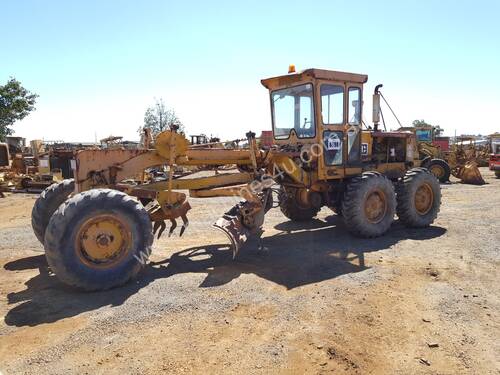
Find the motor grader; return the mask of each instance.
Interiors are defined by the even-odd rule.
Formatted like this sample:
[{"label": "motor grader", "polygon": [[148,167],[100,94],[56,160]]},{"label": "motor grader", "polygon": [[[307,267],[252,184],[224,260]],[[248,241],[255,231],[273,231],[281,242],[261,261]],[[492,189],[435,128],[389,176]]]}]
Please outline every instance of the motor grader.
[{"label": "motor grader", "polygon": [[[380,98],[378,92],[374,93],[373,129],[362,130],[363,89],[368,75],[317,69],[309,70],[261,80],[262,84],[269,90],[274,146],[267,150],[258,149],[254,133],[247,132],[248,148],[240,149],[190,147],[187,139],[173,128],[156,136],[153,146],[147,140],[144,149],[83,150],[76,153],[74,163],[74,180],[66,180],[47,189],[36,202],[32,214],[33,229],[45,248],[48,264],[62,282],[84,290],[100,290],[120,286],[138,274],[150,255],[154,234],[161,235],[169,220],[172,224],[169,234],[176,228],[178,219],[182,220],[181,236],[187,228],[190,206],[186,195],[195,198],[236,196],[243,199],[215,222],[214,226],[222,230],[229,238],[234,258],[248,237],[261,232],[265,214],[273,205],[273,191],[278,191],[278,206],[287,218],[294,221],[311,220],[325,205],[343,217],[347,228],[353,235],[366,238],[381,236],[389,229],[396,215],[408,227],[427,227],[434,221],[440,208],[441,194],[438,180],[426,169],[421,167],[415,151],[415,136],[409,132],[383,132],[378,130]],[[174,167],[195,165],[235,165],[234,173],[221,173],[213,176],[173,179]],[[168,166],[169,178],[162,182],[146,181],[144,171],[154,166]]]}]

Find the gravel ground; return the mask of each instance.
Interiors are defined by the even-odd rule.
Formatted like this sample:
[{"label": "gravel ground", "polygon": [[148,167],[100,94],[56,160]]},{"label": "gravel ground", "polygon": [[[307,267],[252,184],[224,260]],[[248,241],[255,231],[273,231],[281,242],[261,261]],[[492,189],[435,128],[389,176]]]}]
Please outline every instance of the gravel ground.
[{"label": "gravel ground", "polygon": [[387,236],[370,240],[357,239],[348,234],[341,219],[325,207],[314,221],[301,225],[290,222],[275,208],[266,217],[261,250],[257,241],[249,243],[233,262],[226,238],[209,225],[233,204],[230,199],[192,199],[191,224],[183,238],[165,236],[155,243],[151,262],[137,280],[121,288],[99,293],[78,293],[62,285],[47,267],[41,247],[31,230],[29,217],[36,196],[17,194],[0,200],[0,315],[0,369],[4,374],[27,373],[76,374],[231,373],[450,374],[500,374],[499,316],[500,184],[491,171],[482,168],[487,185],[474,186],[455,183],[442,185],[443,201],[440,216],[432,227],[420,230],[408,229],[395,222]]}]

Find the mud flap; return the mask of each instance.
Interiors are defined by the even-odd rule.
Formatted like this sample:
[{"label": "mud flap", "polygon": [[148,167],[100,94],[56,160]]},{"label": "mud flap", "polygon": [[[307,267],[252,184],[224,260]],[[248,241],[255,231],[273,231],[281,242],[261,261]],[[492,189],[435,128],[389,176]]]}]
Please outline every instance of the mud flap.
[{"label": "mud flap", "polygon": [[243,244],[247,241],[251,233],[249,229],[248,229],[243,225],[239,216],[232,216],[226,213],[213,224],[214,227],[219,229],[224,232],[229,239],[231,243],[231,248],[233,255],[233,259],[235,258]]}]

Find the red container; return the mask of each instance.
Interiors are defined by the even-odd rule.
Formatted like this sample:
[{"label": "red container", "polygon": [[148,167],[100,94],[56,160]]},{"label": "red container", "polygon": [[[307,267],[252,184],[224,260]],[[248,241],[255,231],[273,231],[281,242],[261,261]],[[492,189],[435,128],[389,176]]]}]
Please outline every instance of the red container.
[{"label": "red container", "polygon": [[450,147],[449,141],[449,137],[436,137],[432,143],[437,146],[439,146],[442,151],[449,151]]},{"label": "red container", "polygon": [[273,144],[273,135],[272,131],[262,131],[260,138],[260,147],[268,148],[272,146]]}]

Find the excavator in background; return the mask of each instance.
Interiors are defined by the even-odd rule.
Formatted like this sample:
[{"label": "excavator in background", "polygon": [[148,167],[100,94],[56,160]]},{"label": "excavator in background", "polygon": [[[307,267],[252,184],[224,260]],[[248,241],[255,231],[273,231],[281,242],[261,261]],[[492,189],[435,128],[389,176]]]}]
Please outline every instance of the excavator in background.
[{"label": "excavator in background", "polygon": [[[380,114],[380,91],[374,93],[373,127],[362,130],[363,91],[368,75],[318,69],[308,69],[297,73],[292,65],[288,74],[264,79],[260,83],[269,90],[274,145],[266,149],[259,149],[254,132],[246,133],[247,148],[230,149],[192,144],[174,127],[157,135],[153,141],[146,136],[143,149],[82,150],[77,152],[73,163],[74,179],[64,181],[45,190],[35,203],[32,213],[32,226],[37,237],[44,245],[47,261],[55,275],[64,283],[85,290],[104,290],[121,285],[134,278],[147,262],[155,235],[159,237],[166,228],[166,221],[171,223],[170,236],[176,228],[178,219],[182,220],[179,236],[186,232],[189,222],[187,215],[191,207],[187,198],[238,197],[242,199],[213,224],[228,237],[234,258],[249,237],[261,235],[265,215],[274,205],[274,195],[284,216],[293,221],[311,221],[325,205],[343,218],[346,229],[355,236],[369,238],[381,236],[389,230],[396,214],[404,225],[415,228],[429,227],[437,217],[441,202],[440,182],[423,165],[416,152],[416,136],[410,132],[387,132],[379,130]],[[176,166],[236,165],[231,172],[199,177],[173,179]],[[144,179],[146,169],[159,166],[167,166],[168,178],[164,181],[149,181]]]}]

